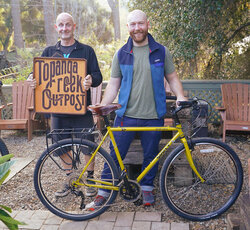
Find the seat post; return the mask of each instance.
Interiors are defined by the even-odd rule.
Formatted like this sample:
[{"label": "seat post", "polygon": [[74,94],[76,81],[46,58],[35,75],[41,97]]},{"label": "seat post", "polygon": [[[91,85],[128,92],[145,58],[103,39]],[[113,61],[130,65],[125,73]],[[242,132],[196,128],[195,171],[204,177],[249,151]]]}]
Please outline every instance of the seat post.
[{"label": "seat post", "polygon": [[103,116],[105,124],[106,127],[110,127],[110,122],[106,114],[105,116]]}]

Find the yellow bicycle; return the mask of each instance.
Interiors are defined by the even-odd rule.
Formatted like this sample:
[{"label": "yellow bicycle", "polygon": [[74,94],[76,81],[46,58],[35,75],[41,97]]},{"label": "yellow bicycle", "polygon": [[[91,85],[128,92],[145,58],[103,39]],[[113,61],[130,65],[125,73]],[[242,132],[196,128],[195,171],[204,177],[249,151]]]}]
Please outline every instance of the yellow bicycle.
[{"label": "yellow bicycle", "polygon": [[[119,108],[120,104],[113,104],[106,106],[90,106],[89,110],[98,114],[104,118],[107,130],[99,144],[86,140],[87,136],[96,132],[94,127],[90,129],[62,130],[52,130],[47,136],[47,148],[37,161],[34,174],[34,181],[35,189],[40,200],[51,212],[63,218],[78,221],[88,220],[101,214],[114,205],[119,205],[119,199],[136,203],[141,197],[140,181],[159,160],[166,154],[169,147],[179,139],[179,145],[168,154],[160,170],[159,184],[162,197],[168,207],[176,214],[187,219],[197,221],[207,220],[219,216],[233,205],[240,193],[243,181],[243,172],[240,160],[232,148],[221,141],[211,138],[189,138],[185,136],[177,113],[186,107],[196,111],[201,109],[200,99],[193,99],[186,102],[179,102],[179,106],[172,109],[172,117],[175,122],[176,127],[111,127],[107,115]],[[153,160],[141,173],[136,180],[131,180],[128,176],[114,138],[113,132],[127,132],[130,131],[174,131],[174,135]],[[86,205],[92,202],[96,198],[87,196],[86,192],[88,187],[109,191],[109,196],[104,204],[92,210],[86,209]],[[119,165],[117,166],[111,156],[102,146],[108,136],[113,144]],[[58,141],[51,145],[48,144],[48,139],[53,138],[53,135],[61,135],[63,131],[72,134],[71,138]],[[64,197],[56,197],[55,193],[66,182],[70,189],[69,194]],[[94,167],[94,178],[87,178],[87,170],[90,166]],[[65,164],[69,164],[72,172],[70,176],[66,176]],[[67,154],[70,162],[63,162],[62,154]],[[110,173],[107,179],[102,179],[106,172]]]}]

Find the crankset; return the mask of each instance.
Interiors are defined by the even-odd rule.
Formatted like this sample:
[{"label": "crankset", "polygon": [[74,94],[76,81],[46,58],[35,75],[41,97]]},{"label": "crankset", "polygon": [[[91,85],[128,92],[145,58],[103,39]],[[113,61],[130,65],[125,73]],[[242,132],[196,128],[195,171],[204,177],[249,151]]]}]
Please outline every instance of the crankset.
[{"label": "crankset", "polygon": [[138,200],[141,196],[141,188],[139,184],[136,181],[132,180],[127,180],[125,184],[123,181],[119,188],[119,193],[122,198],[123,199],[128,202],[134,202]]}]

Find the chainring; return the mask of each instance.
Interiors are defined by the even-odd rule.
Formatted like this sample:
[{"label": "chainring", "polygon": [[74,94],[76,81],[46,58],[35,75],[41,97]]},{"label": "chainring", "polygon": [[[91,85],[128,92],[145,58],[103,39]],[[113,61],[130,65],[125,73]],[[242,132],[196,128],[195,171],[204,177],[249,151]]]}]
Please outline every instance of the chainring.
[{"label": "chainring", "polygon": [[119,188],[119,193],[122,199],[123,199],[128,202],[134,202],[138,200],[141,196],[141,188],[139,184],[136,181],[132,180],[128,180],[128,185],[127,187],[123,181]]}]

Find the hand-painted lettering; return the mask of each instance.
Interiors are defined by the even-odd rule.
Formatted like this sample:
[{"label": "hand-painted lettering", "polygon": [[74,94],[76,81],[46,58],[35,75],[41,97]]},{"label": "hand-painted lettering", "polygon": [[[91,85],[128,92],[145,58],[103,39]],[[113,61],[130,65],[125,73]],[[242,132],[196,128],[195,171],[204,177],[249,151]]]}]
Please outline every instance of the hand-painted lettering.
[{"label": "hand-painted lettering", "polygon": [[85,76],[80,75],[82,72],[82,67],[80,62],[73,59],[52,60],[37,59],[35,63],[37,70],[38,76],[36,76],[38,86],[42,85],[40,89],[42,92],[39,97],[40,101],[39,105],[41,105],[43,112],[57,111],[64,112],[64,110],[75,112],[86,111],[86,106],[85,104],[87,95],[83,85],[83,81]]}]

